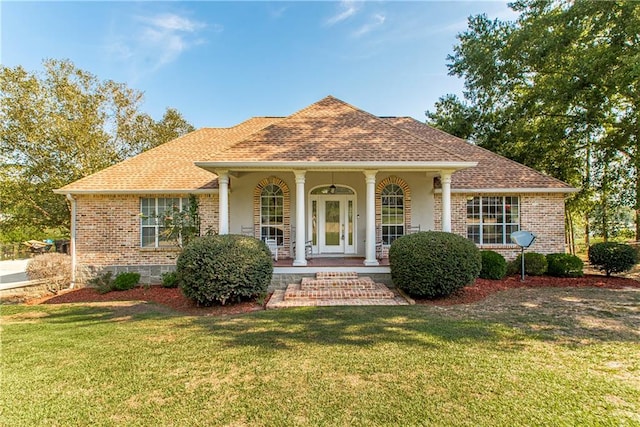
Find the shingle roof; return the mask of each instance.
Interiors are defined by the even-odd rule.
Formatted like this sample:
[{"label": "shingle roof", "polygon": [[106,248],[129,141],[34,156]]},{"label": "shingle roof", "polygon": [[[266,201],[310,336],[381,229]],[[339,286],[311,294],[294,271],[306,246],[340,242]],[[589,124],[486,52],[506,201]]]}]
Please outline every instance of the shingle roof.
[{"label": "shingle roof", "polygon": [[444,161],[461,162],[466,160],[443,147],[433,144],[382,119],[352,106],[333,97],[329,96],[281,120],[216,153],[209,154],[199,161],[278,161],[282,162],[349,161],[376,162],[393,160],[398,161],[417,162]]},{"label": "shingle roof", "polygon": [[281,119],[274,117],[261,117],[250,119],[236,126],[229,128],[203,128],[166,143],[56,190],[59,193],[94,192],[127,192],[193,190],[204,190],[217,188],[216,175],[196,166],[194,162],[210,153],[221,151],[229,145]]},{"label": "shingle roof", "polygon": [[571,186],[555,178],[548,176],[528,167],[485,149],[472,144],[465,140],[458,138],[408,117],[400,117],[398,118],[385,118],[386,121],[428,140],[437,145],[446,146],[448,150],[457,154],[469,161],[479,162],[476,167],[458,171],[452,175],[452,189],[481,189],[485,188],[498,189],[524,188],[529,189],[565,189],[569,191],[574,190]]},{"label": "shingle roof", "polygon": [[511,189],[515,188],[573,190],[567,184],[512,161],[408,117],[377,117],[330,96],[285,118],[273,117],[252,118],[232,128],[204,128],[198,130],[56,190],[57,193],[164,192],[209,190],[217,188],[216,175],[195,165],[195,162],[324,162],[401,162],[405,164],[420,162],[478,162],[477,167],[457,171],[453,174],[452,189]]}]

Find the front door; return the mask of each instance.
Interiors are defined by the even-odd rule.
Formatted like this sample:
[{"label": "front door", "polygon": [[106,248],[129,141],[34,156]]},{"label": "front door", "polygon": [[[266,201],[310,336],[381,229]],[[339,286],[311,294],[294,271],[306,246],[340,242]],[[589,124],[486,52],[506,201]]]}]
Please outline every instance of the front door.
[{"label": "front door", "polygon": [[311,196],[311,203],[312,222],[310,227],[312,236],[313,253],[320,254],[350,254],[355,253],[355,226],[354,222],[355,210],[355,197],[348,195],[323,195],[321,196]]},{"label": "front door", "polygon": [[344,213],[343,201],[339,198],[324,198],[321,203],[320,208],[320,253],[344,253],[344,229],[345,225],[343,221]]}]

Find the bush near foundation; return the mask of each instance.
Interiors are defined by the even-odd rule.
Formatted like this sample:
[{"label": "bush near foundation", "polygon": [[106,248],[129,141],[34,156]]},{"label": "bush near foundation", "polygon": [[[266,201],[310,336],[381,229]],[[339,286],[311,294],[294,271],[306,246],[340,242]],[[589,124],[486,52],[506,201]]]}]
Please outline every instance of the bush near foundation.
[{"label": "bush near foundation", "polygon": [[[525,274],[532,276],[539,276],[544,275],[547,271],[548,265],[546,257],[544,254],[533,252],[525,252]],[[521,274],[522,256],[520,253],[512,263],[512,268],[508,269],[511,271],[515,270],[516,274]]]},{"label": "bush near foundation", "polygon": [[176,271],[180,279],[180,285],[184,294],[188,297],[196,301],[199,305],[208,306],[218,303],[223,305],[229,302],[238,302],[244,299],[254,298],[265,293],[271,281],[273,270],[273,264],[271,253],[265,243],[252,237],[237,235],[214,235],[197,238],[187,245],[177,259]]},{"label": "bush near foundation", "polygon": [[56,293],[70,286],[71,280],[71,256],[60,253],[46,253],[37,256],[30,260],[25,271],[29,280],[47,279],[47,287],[50,292]]},{"label": "bush near foundation", "polygon": [[588,254],[589,261],[593,267],[603,272],[608,276],[614,273],[620,273],[630,270],[638,261],[638,254],[636,249],[629,245],[620,243],[610,242],[602,242],[590,246]]},{"label": "bush near foundation", "polygon": [[480,273],[482,265],[480,252],[472,241],[455,234],[445,232],[427,231],[404,236],[395,240],[389,249],[389,258],[393,283],[400,289],[412,296],[432,299],[447,296],[465,286],[473,283]]},{"label": "bush near foundation", "polygon": [[574,255],[563,253],[558,253],[554,254],[550,254],[546,255],[548,266],[547,273],[549,276],[560,277],[580,277],[584,276],[583,269],[584,262],[578,257]]},{"label": "bush near foundation", "polygon": [[497,280],[503,279],[507,271],[507,263],[504,257],[500,254],[494,251],[481,251],[482,267],[479,277],[484,279]]}]

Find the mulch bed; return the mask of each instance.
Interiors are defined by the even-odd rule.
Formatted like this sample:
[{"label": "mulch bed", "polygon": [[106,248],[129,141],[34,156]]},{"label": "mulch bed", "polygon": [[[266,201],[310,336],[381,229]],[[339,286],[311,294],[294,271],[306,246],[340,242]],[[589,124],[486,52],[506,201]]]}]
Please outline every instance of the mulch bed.
[{"label": "mulch bed", "polygon": [[143,301],[157,303],[168,307],[176,311],[191,315],[216,316],[245,313],[264,309],[264,305],[251,301],[207,307],[201,307],[183,295],[182,291],[178,288],[165,288],[161,286],[155,285],[148,287],[137,287],[133,289],[124,291],[114,291],[103,294],[98,293],[95,288],[82,288],[61,293],[57,295],[28,302],[34,304],[58,304],[92,302],[133,301]]},{"label": "mulch bed", "polygon": [[[29,304],[53,304],[95,302],[128,301],[145,301],[164,305],[176,311],[191,315],[216,316],[238,314],[256,311],[264,309],[264,305],[253,301],[210,307],[200,307],[183,295],[179,288],[164,288],[160,286],[140,287],[125,291],[115,291],[100,295],[94,288],[83,288],[64,292],[52,297],[30,301]],[[460,291],[446,298],[434,300],[417,299],[416,304],[446,306],[461,304],[466,304],[479,301],[494,293],[505,290],[525,287],[529,288],[568,287],[593,287],[615,289],[630,287],[640,288],[640,281],[632,279],[619,277],[607,277],[599,275],[587,275],[580,278],[557,278],[545,276],[534,277],[528,276],[524,282],[520,282],[520,276],[511,276],[501,280],[492,280],[478,279],[475,284],[464,288]]]},{"label": "mulch bed", "polygon": [[501,291],[518,288],[541,288],[592,287],[612,289],[619,289],[627,287],[633,287],[640,288],[640,281],[632,279],[620,277],[608,277],[600,275],[588,275],[578,278],[561,278],[546,276],[526,276],[525,281],[521,282],[521,277],[519,276],[508,276],[501,280],[497,280],[477,279],[473,286],[468,286],[448,297],[434,300],[416,299],[416,304],[447,306],[472,303],[482,300],[491,294]]}]

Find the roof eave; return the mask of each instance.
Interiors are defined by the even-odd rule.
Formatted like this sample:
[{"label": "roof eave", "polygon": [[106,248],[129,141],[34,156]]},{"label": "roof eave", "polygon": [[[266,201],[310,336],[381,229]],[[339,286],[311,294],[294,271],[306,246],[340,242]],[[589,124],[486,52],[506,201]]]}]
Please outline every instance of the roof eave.
[{"label": "roof eave", "polygon": [[330,170],[353,171],[373,170],[424,171],[442,171],[444,170],[452,172],[477,166],[478,162],[460,162],[462,161],[448,162],[444,161],[440,162],[423,162],[389,161],[385,162],[377,161],[244,161],[240,162],[236,161],[202,161],[194,163],[195,165],[209,171],[223,170],[246,171],[262,171],[269,170],[273,171],[310,170]]},{"label": "roof eave", "polygon": [[69,194],[72,195],[127,195],[150,194],[214,194],[218,193],[218,189],[152,189],[154,190],[146,189],[131,189],[109,190],[71,189],[60,188],[52,191],[55,193],[65,195]]},{"label": "roof eave", "polygon": [[[513,194],[536,193],[576,193],[580,191],[580,189],[569,187],[525,187],[521,188],[451,188],[451,194],[469,194],[473,193],[490,194]],[[434,189],[434,193],[441,193],[443,189]]]}]

